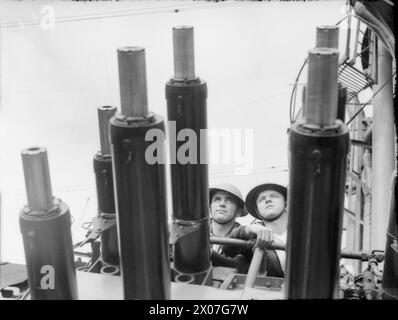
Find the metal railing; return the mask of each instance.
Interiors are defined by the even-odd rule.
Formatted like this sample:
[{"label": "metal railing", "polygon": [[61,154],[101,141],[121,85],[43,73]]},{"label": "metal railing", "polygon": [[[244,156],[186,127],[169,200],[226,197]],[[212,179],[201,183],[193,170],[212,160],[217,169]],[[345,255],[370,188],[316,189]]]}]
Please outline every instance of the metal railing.
[{"label": "metal railing", "polygon": [[[344,52],[342,52],[338,70],[338,80],[343,86],[347,87],[347,102],[350,102],[353,98],[357,97],[359,93],[377,83],[377,57],[373,54],[376,50],[377,39],[375,34],[365,23],[348,12],[348,15],[337,23],[336,26],[342,25],[343,23],[347,23]],[[290,102],[290,117],[291,123],[303,120],[303,110],[302,99],[300,105],[296,113],[296,106],[298,87],[302,73],[307,64],[307,58],[300,69],[292,90]],[[353,45],[351,39],[354,39]]]}]

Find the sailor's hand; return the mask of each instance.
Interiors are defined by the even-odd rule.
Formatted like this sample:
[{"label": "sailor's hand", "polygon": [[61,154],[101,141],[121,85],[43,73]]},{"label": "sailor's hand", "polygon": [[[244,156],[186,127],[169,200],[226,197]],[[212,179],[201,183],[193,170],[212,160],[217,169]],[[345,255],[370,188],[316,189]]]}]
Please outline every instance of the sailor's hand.
[{"label": "sailor's hand", "polygon": [[274,243],[274,234],[272,230],[264,226],[256,225],[249,225],[251,226],[247,226],[247,231],[249,231],[256,240],[255,244],[253,248],[260,247],[258,248],[266,249],[272,247]]}]

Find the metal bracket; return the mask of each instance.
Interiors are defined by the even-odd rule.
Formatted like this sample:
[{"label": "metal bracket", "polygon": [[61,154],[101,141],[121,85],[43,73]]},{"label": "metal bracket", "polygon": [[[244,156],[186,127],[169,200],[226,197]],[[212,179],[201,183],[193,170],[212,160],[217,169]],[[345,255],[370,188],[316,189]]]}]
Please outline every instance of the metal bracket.
[{"label": "metal bracket", "polygon": [[169,224],[169,243],[174,245],[179,239],[199,229],[201,224],[198,222],[193,221],[191,222],[184,222],[184,225],[179,222],[175,221]]},{"label": "metal bracket", "polygon": [[98,217],[94,217],[93,220],[94,229],[101,233],[102,232],[112,227],[116,224],[116,218],[115,214],[109,214],[101,213]]},{"label": "metal bracket", "polygon": [[93,218],[92,220],[93,228],[86,237],[86,239],[81,242],[74,245],[74,249],[81,247],[87,243],[93,241],[95,241],[100,236],[102,232],[112,227],[116,224],[116,219],[104,219],[103,216],[108,214],[100,214],[102,215]]}]

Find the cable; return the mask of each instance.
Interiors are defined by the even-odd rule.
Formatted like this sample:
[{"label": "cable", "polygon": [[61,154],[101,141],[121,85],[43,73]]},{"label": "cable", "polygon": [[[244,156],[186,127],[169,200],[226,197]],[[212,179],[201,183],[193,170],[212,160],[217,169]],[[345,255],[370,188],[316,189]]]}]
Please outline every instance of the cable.
[{"label": "cable", "polygon": [[337,26],[342,22],[348,18],[351,14],[347,15],[336,23],[335,25]]},{"label": "cable", "polygon": [[[150,8],[136,8],[131,10],[121,11],[115,11],[108,13],[90,14],[78,15],[67,17],[62,17],[54,19],[54,23],[66,22],[81,21],[94,20],[108,18],[120,17],[134,15],[138,14],[151,13],[161,12],[164,10],[171,8],[175,8],[175,6],[162,6],[164,7]],[[42,22],[35,19],[31,19],[33,20],[17,21],[2,24],[0,27],[3,28],[10,28],[22,26],[29,26],[38,25]],[[183,5],[183,7],[192,6],[190,5]]]},{"label": "cable", "polygon": [[83,210],[82,214],[81,214],[77,225],[73,228],[72,233],[72,238],[75,233],[76,229],[81,226],[81,223],[85,214],[86,210],[87,209],[90,198],[91,197],[87,197],[85,208]]},{"label": "cable", "polygon": [[300,69],[295,81],[292,92],[290,100],[290,122],[293,123],[294,121],[293,117],[295,116],[293,114],[295,110],[293,110],[293,94],[295,94],[297,87],[298,81],[304,68],[307,63],[308,59],[308,57],[307,57],[304,62]]},{"label": "cable", "polygon": [[[214,3],[198,4],[194,5],[190,3],[189,4],[179,5],[172,5],[160,7],[147,8],[143,8],[135,9],[127,11],[115,11],[111,13],[88,15],[90,14],[76,16],[66,17],[62,17],[54,20],[54,23],[95,20],[111,18],[125,17],[133,15],[147,14],[167,12],[167,11],[171,10],[176,13],[182,10],[193,9],[207,9],[217,7],[234,7],[242,4],[232,3]],[[15,21],[7,23],[0,25],[1,29],[22,27],[29,26],[40,25],[42,21],[36,21],[39,19],[35,19],[36,20]]]},{"label": "cable", "polygon": [[81,226],[82,228],[89,231],[93,229],[91,228],[93,223],[90,221],[86,222],[84,222]]}]

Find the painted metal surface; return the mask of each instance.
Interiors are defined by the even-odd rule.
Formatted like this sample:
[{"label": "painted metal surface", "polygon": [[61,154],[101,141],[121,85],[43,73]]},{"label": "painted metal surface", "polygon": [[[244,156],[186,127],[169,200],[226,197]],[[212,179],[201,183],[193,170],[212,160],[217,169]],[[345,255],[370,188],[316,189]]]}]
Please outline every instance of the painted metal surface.
[{"label": "painted metal surface", "polygon": [[[62,200],[54,198],[51,192],[51,183],[46,149],[33,147],[22,150],[22,157],[28,196],[28,204],[21,210],[19,218],[21,232],[22,234],[27,268],[29,287],[33,300],[57,300],[78,299],[77,286],[72,245],[71,227],[71,215],[68,207]],[[28,187],[35,186],[35,188]]]},{"label": "painted metal surface", "polygon": [[112,163],[111,148],[109,138],[109,122],[116,112],[116,107],[104,106],[97,108],[99,124],[101,150],[94,155],[93,163],[96,185],[98,208],[98,218],[102,219],[113,226],[101,232],[101,256],[103,261],[108,264],[115,265],[119,265],[119,260],[117,232],[116,224],[114,223],[116,219],[116,215],[114,191],[114,186],[112,167]]},{"label": "painted metal surface", "polygon": [[[166,94],[169,128],[170,132],[176,132],[174,136],[169,136],[172,196],[173,206],[173,222],[182,227],[193,224],[199,224],[199,228],[176,242],[174,246],[174,267],[178,272],[195,274],[207,272],[210,268],[209,219],[207,143],[206,135],[201,134],[207,127],[207,86],[206,82],[198,78],[180,81],[178,74],[183,73],[183,77],[192,78],[193,74],[193,28],[186,27],[173,29],[175,71],[179,72],[166,85]],[[190,157],[185,156],[188,152]]]},{"label": "painted metal surface", "polygon": [[[110,126],[110,133],[112,149],[112,161],[115,193],[118,237],[124,295],[124,299],[170,299],[170,273],[168,243],[167,212],[166,196],[164,138],[157,142],[157,158],[161,160],[150,164],[146,156],[146,151],[155,142],[145,139],[147,133],[152,129],[157,133],[165,133],[164,120],[159,116],[147,113],[144,102],[146,98],[146,84],[137,85],[145,79],[142,74],[145,70],[145,61],[142,50],[134,51],[127,49],[118,49],[119,66],[125,65],[129,69],[120,72],[122,113],[111,119]],[[134,73],[138,69],[142,71]],[[135,97],[136,93],[140,98]]]},{"label": "painted metal surface", "polygon": [[395,165],[396,154],[395,154],[394,111],[392,81],[392,58],[380,40],[378,43],[378,84],[374,87],[374,91],[378,92],[373,99],[374,108],[373,119],[372,144],[372,224],[371,241],[374,249],[383,250],[385,245],[385,234],[388,224],[388,212],[390,188],[390,183]]},{"label": "painted metal surface", "polygon": [[[349,136],[347,127],[341,122],[336,121],[337,111],[337,52],[333,49],[326,49],[330,51],[325,55],[313,50],[309,54],[308,78],[305,119],[304,123],[295,123],[290,127],[289,142],[290,159],[289,172],[289,188],[288,205],[289,211],[287,245],[287,263],[285,296],[290,299],[334,298],[336,293],[339,265],[344,203],[344,192],[346,169],[346,159],[349,149]],[[336,111],[331,112],[327,105]]]}]

